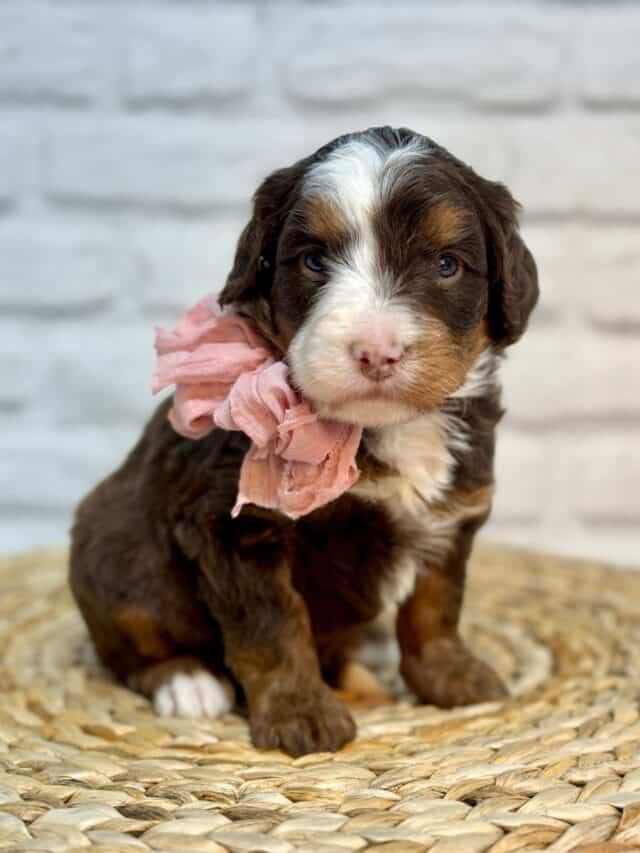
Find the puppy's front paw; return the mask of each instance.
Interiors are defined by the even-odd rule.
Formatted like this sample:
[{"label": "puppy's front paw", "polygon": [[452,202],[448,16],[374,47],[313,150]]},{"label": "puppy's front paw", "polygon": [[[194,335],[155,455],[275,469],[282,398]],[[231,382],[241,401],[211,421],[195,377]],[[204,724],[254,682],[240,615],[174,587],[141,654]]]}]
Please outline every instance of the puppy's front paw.
[{"label": "puppy's front paw", "polygon": [[280,748],[294,757],[314,752],[336,751],[356,736],[356,726],[348,710],[332,693],[328,688],[323,685],[310,691],[308,687],[295,691],[270,691],[257,702],[258,707],[250,713],[251,734],[255,746],[266,749]]},{"label": "puppy's front paw", "polygon": [[216,718],[229,712],[232,708],[231,689],[229,685],[202,667],[191,672],[175,672],[156,688],[153,694],[153,704],[156,711],[160,716],[167,717],[174,716],[196,718]]},{"label": "puppy's front paw", "polygon": [[410,688],[422,702],[445,708],[503,699],[509,695],[503,682],[491,667],[471,654],[459,638],[449,638],[433,639],[424,646],[419,656],[404,656],[401,665],[402,675]]}]

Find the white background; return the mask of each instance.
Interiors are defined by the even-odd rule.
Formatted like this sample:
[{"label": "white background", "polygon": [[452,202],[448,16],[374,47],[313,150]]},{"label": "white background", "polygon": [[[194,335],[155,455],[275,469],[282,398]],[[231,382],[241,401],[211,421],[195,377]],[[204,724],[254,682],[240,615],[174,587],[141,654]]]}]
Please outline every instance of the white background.
[{"label": "white background", "polygon": [[280,2],[120,0],[4,0],[0,5],[0,547],[4,551],[65,541],[72,508],[79,497],[122,458],[151,410],[152,325],[169,324],[195,299],[222,286],[255,183],[272,168],[290,163],[339,133],[381,123],[404,124],[435,138],[488,177],[505,180],[525,207],[524,232],[539,262],[543,297],[531,331],[511,355],[504,371],[508,414],[500,433],[497,496],[493,521],[486,535],[554,550],[640,563],[640,7],[637,3],[479,2]]}]

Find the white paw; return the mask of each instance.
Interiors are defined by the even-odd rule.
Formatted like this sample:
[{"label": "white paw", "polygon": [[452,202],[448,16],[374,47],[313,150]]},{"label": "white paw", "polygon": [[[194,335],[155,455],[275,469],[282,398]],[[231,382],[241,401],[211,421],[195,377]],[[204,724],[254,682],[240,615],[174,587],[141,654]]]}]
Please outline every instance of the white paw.
[{"label": "white paw", "polygon": [[177,673],[155,690],[153,697],[153,706],[159,715],[165,717],[173,716],[195,718],[205,717],[216,718],[229,712],[232,708],[231,692],[230,685],[226,685],[205,669],[189,673]]}]

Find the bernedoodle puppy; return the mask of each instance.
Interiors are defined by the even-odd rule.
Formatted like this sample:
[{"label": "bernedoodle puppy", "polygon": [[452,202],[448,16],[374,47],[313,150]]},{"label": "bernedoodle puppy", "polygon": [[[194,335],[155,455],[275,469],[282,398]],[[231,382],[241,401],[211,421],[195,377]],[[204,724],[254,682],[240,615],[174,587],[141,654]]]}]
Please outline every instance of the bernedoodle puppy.
[{"label": "bernedoodle puppy", "polygon": [[410,130],[381,127],[339,137],[303,160],[269,175],[255,193],[252,217],[240,237],[233,266],[219,301],[255,324],[288,366],[291,383],[322,417],[362,426],[357,482],[337,499],[295,520],[277,512],[248,505],[233,519],[240,467],[250,442],[244,434],[217,429],[198,442],[179,436],[166,419],[171,401],[161,404],[125,463],[80,503],[73,531],[70,583],[101,660],[126,683],[150,697],[161,715],[216,716],[245,701],[254,744],[295,754],[338,749],[356,735],[352,716],[332,687],[357,693],[376,688],[354,658],[364,629],[384,611],[395,607],[402,676],[420,701],[447,707],[506,696],[500,677],[466,648],[458,633],[467,559],[474,535],[491,511],[495,430],[502,413],[497,372],[503,351],[523,334],[538,295],[536,266],[517,229],[518,205],[503,185],[486,180],[431,140]]}]

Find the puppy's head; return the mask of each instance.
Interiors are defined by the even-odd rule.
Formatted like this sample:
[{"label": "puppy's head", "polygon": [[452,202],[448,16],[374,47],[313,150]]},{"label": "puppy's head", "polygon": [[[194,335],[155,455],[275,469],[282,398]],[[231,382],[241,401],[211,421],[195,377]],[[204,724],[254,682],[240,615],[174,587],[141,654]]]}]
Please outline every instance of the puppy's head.
[{"label": "puppy's head", "polygon": [[255,193],[253,215],[240,238],[233,267],[220,298],[221,304],[234,303],[239,311],[250,316],[286,356],[294,384],[324,415],[370,427],[400,421],[435,408],[462,386],[468,373],[484,351],[504,348],[521,336],[538,295],[536,265],[518,233],[517,204],[503,185],[485,180],[432,141],[407,129],[376,128],[338,138],[304,160],[270,175]]}]

